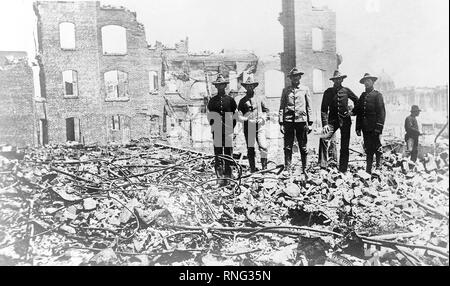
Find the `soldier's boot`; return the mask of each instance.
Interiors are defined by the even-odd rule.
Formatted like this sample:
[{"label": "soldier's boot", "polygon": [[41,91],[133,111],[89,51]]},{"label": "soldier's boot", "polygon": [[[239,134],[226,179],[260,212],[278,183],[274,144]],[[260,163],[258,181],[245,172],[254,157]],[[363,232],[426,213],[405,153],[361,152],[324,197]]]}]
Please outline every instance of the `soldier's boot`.
[{"label": "soldier's boot", "polygon": [[373,154],[369,155],[367,155],[366,166],[366,172],[369,174],[373,173],[372,172],[373,158]]},{"label": "soldier's boot", "polygon": [[249,156],[248,159],[250,167],[250,169],[251,173],[252,173],[256,172],[256,168],[255,157],[253,156]]},{"label": "soldier's boot", "polygon": [[285,150],[285,166],[284,171],[290,171],[292,160],[292,151],[290,150]]},{"label": "soldier's boot", "polygon": [[268,162],[267,158],[261,158],[261,162],[262,170],[266,170],[267,168],[267,162]]},{"label": "soldier's boot", "polygon": [[382,159],[382,153],[378,152],[376,154],[376,169],[379,170],[381,169]]}]

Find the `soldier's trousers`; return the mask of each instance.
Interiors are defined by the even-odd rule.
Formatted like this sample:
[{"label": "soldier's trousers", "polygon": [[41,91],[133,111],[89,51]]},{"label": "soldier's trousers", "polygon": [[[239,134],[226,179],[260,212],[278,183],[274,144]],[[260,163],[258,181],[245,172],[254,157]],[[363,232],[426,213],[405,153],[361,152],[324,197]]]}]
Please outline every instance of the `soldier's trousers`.
[{"label": "soldier's trousers", "polygon": [[343,122],[342,126],[329,125],[330,130],[326,137],[320,139],[319,154],[319,162],[321,167],[328,167],[328,154],[329,142],[330,140],[338,129],[341,129],[341,144],[340,149],[339,172],[346,172],[348,167],[349,153],[350,134],[351,128],[351,120],[347,120]]},{"label": "soldier's trousers", "polygon": [[248,153],[247,154],[251,171],[253,172],[256,170],[255,165],[255,158],[256,154],[255,149],[255,140],[258,145],[260,153],[261,159],[262,168],[266,170],[267,164],[267,157],[268,147],[265,128],[263,124],[255,124],[244,122],[244,134],[246,142],[247,148]]},{"label": "soldier's trousers", "polygon": [[382,147],[380,139],[380,134],[373,132],[374,131],[368,132],[364,132],[363,130],[364,148],[367,156],[366,163],[366,172],[370,174],[372,170],[373,160],[374,155],[376,155],[376,166],[377,168],[381,167],[382,151]]},{"label": "soldier's trousers", "polygon": [[284,142],[285,164],[285,168],[288,169],[290,168],[292,160],[292,154],[294,139],[297,138],[298,143],[301,155],[302,165],[302,169],[305,170],[307,162],[307,136],[308,132],[306,122],[295,123],[289,122],[284,122]]},{"label": "soldier's trousers", "polygon": [[414,138],[407,138],[406,142],[407,148],[407,156],[411,156],[411,161],[415,162],[417,161],[418,153],[418,137]]},{"label": "soldier's trousers", "polygon": [[[231,166],[231,161],[219,158],[218,155],[227,155],[232,157],[233,153],[233,142],[232,144],[233,137],[233,133],[227,133],[223,132],[221,135],[223,140],[218,140],[218,142],[214,142],[215,166],[215,170],[218,177],[226,177],[231,178],[232,173]],[[213,141],[215,136],[213,132]]]}]

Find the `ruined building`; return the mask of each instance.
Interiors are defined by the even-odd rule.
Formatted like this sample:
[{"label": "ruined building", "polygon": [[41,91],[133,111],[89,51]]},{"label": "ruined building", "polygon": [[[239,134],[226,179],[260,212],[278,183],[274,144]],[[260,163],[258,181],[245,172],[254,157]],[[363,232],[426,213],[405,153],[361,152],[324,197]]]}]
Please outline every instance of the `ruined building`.
[{"label": "ruined building", "polygon": [[280,23],[283,25],[284,37],[284,50],[281,56],[281,64],[282,70],[286,75],[295,66],[299,67],[305,74],[302,79],[302,83],[309,87],[314,94],[313,99],[313,105],[312,109],[315,123],[320,121],[320,106],[323,92],[329,85],[329,79],[338,66],[339,62],[339,58],[336,53],[336,13],[327,8],[316,3],[321,1],[303,0],[282,0],[282,11],[279,18]]},{"label": "ruined building", "polygon": [[0,144],[8,144],[21,146],[32,145],[35,143],[35,135],[34,102],[33,72],[28,63],[26,52],[5,51],[0,53]]},{"label": "ruined building", "polygon": [[144,28],[136,19],[136,14],[124,8],[101,6],[99,2],[84,1],[80,2],[46,2],[35,2],[34,9],[37,17],[38,59],[40,69],[41,97],[37,105],[40,143],[53,143],[71,141],[86,143],[128,142],[132,138],[148,137],[159,132],[159,123],[162,113],[163,100],[154,89],[153,75],[160,76],[161,68],[161,59],[151,57],[151,52],[148,48]]}]

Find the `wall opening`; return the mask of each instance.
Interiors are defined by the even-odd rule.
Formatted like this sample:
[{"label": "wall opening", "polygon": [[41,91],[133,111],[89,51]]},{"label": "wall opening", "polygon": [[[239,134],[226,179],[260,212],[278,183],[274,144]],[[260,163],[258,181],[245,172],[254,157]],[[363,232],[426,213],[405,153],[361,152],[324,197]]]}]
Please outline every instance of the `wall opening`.
[{"label": "wall opening", "polygon": [[126,29],[123,27],[115,25],[108,25],[101,28],[102,40],[103,55],[123,55],[127,53],[127,46]]},{"label": "wall opening", "polygon": [[316,93],[320,93],[324,91],[324,71],[319,69],[314,69],[313,72],[313,92]]},{"label": "wall opening", "polygon": [[78,96],[78,80],[77,71],[71,70],[66,70],[68,71],[63,71],[63,75],[64,95],[66,96]]},{"label": "wall opening", "polygon": [[39,124],[39,132],[38,136],[39,140],[39,145],[44,146],[48,144],[48,123],[46,119],[40,119]]},{"label": "wall opening", "polygon": [[65,22],[64,23],[60,23],[59,27],[60,37],[60,43],[61,49],[67,49],[74,50],[75,48],[75,26],[73,23]]},{"label": "wall opening", "polygon": [[156,71],[150,71],[149,74],[149,86],[150,92],[154,92],[158,90],[159,88],[158,76],[158,72]]},{"label": "wall opening", "polygon": [[323,30],[319,28],[313,28],[312,31],[312,47],[314,51],[323,51]]},{"label": "wall opening", "polygon": [[127,97],[128,95],[128,77],[127,73],[121,71],[115,70],[111,71],[109,71],[104,74],[105,87],[106,91],[106,97],[110,99]]},{"label": "wall opening", "polygon": [[265,95],[268,98],[280,98],[281,96],[282,91],[284,87],[285,81],[284,73],[280,71],[276,70],[269,70],[264,73]]}]

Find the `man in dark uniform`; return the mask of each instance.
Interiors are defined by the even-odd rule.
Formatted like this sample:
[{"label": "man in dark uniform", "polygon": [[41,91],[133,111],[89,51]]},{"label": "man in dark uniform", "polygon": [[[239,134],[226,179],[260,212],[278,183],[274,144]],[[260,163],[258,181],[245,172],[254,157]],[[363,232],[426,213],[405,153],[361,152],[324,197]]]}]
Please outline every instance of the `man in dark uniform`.
[{"label": "man in dark uniform", "polygon": [[349,156],[349,147],[351,127],[351,110],[349,110],[349,100],[353,101],[355,106],[358,103],[358,97],[348,88],[342,86],[342,82],[347,76],[340,73],[339,71],[335,71],[333,77],[329,79],[334,83],[333,87],[327,89],[324,93],[321,108],[321,116],[324,136],[320,139],[319,154],[319,162],[321,167],[327,167],[328,163],[328,145],[330,140],[338,129],[341,129],[341,143],[339,167],[339,171],[343,173],[347,171]]},{"label": "man in dark uniform", "polygon": [[267,153],[268,149],[265,128],[265,121],[269,110],[262,99],[254,96],[254,89],[260,84],[255,81],[252,75],[248,77],[246,82],[241,84],[246,90],[246,94],[240,101],[238,107],[240,121],[243,121],[244,129],[244,134],[247,146],[248,154],[247,154],[251,171],[252,173],[256,171],[255,156],[255,138],[259,147],[261,158],[261,164],[263,170],[267,168]]},{"label": "man in dark uniform", "polygon": [[[233,151],[233,138],[234,128],[237,122],[235,116],[237,105],[234,99],[226,94],[225,90],[227,85],[229,84],[229,81],[225,80],[222,74],[219,74],[215,82],[211,83],[217,88],[218,93],[209,102],[207,107],[208,111],[208,119],[212,129],[214,149],[214,155],[227,155],[232,157]],[[226,177],[231,178],[231,168],[229,160],[222,160],[217,157],[215,159],[215,170],[219,177],[225,176]],[[225,161],[225,170],[223,170],[222,161]],[[226,185],[229,182],[221,182],[222,185]]]},{"label": "man in dark uniform", "polygon": [[411,115],[406,118],[405,123],[405,131],[406,129],[405,139],[407,147],[407,156],[411,156],[411,161],[416,162],[418,154],[418,146],[419,136],[424,134],[422,134],[419,129],[416,117],[419,117],[421,111],[417,105],[413,105],[411,109]]},{"label": "man in dark uniform", "polygon": [[355,114],[357,114],[356,127],[356,132],[359,137],[363,132],[364,146],[367,157],[366,166],[366,172],[371,174],[374,154],[376,155],[376,167],[378,170],[381,166],[382,152],[382,147],[380,139],[384,126],[386,113],[382,94],[374,89],[373,85],[378,78],[366,73],[360,81],[360,83],[365,85],[366,90],[362,94],[355,109]]},{"label": "man in dark uniform", "polygon": [[283,89],[280,103],[279,118],[280,130],[284,135],[285,170],[289,170],[292,162],[292,152],[294,140],[296,136],[299,145],[301,156],[303,173],[306,174],[307,154],[307,136],[312,130],[310,126],[314,123],[312,122],[311,101],[311,95],[308,87],[300,84],[301,77],[304,73],[299,71],[297,68],[293,68],[288,75],[291,81],[291,85]]}]

